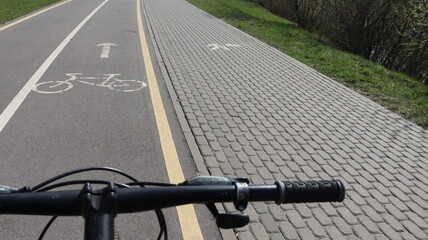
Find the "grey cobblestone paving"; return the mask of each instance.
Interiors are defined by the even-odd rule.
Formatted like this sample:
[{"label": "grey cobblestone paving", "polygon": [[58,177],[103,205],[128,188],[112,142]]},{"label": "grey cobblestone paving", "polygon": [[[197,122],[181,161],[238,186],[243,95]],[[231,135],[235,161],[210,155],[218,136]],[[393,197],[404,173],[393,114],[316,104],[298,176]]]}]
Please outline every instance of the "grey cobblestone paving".
[{"label": "grey cobblestone paving", "polygon": [[[288,56],[190,5],[182,0],[143,0],[144,9],[163,63],[210,174],[217,175],[248,177],[253,184],[271,183],[275,180],[299,180],[339,178],[345,182],[348,190],[345,201],[341,203],[321,203],[277,206],[265,203],[252,203],[247,210],[251,218],[250,226],[235,230],[238,239],[401,239],[428,239],[428,132]],[[233,211],[233,207],[226,205],[226,210]]]}]

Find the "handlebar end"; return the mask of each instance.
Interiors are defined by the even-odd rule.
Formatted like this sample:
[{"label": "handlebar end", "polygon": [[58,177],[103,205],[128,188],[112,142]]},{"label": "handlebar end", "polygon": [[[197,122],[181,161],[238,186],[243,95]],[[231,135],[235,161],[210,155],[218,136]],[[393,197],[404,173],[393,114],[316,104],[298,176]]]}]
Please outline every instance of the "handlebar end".
[{"label": "handlebar end", "polygon": [[339,191],[337,202],[342,202],[344,200],[345,196],[345,192],[346,192],[344,184],[343,185],[342,181],[338,180],[334,180],[338,185],[338,189],[339,187],[338,191]]},{"label": "handlebar end", "polygon": [[344,200],[345,194],[345,188],[343,183],[339,180],[322,180],[320,181],[295,181],[291,182],[289,181],[281,182],[277,181],[275,184],[278,190],[278,196],[276,202],[277,204],[290,203],[320,202],[340,202]]}]

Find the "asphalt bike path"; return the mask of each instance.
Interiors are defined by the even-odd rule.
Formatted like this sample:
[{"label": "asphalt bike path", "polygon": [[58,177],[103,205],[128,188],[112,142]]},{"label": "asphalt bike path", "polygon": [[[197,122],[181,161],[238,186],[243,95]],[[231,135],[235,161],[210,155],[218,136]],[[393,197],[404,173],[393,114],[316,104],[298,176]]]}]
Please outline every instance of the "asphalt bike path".
[{"label": "asphalt bike path", "polygon": [[[88,1],[74,0],[0,32],[0,112],[4,112],[27,82],[56,48],[84,19],[88,18],[47,68],[0,132],[0,159],[2,164],[0,179],[2,183],[18,186],[35,184],[62,172],[82,167],[97,166],[107,166],[121,169],[142,180],[151,181],[169,182],[160,141],[141,49],[137,19],[136,0],[94,0]],[[154,212],[117,217],[116,226],[121,239],[156,239],[159,227]],[[44,217],[32,217],[2,216],[0,220],[2,238],[7,239],[35,239],[49,219]],[[159,87],[185,177],[197,175],[195,166],[191,161],[191,156],[163,82],[158,81]],[[83,233],[83,218],[59,218],[47,234],[45,239],[80,239]],[[205,209],[198,207],[197,212],[205,239],[215,239],[220,237],[212,218]],[[173,240],[182,238],[180,221],[174,208],[164,211],[170,235]],[[103,178],[108,175],[98,174],[82,176]],[[155,75],[160,76],[159,68],[155,65]]]},{"label": "asphalt bike path", "polygon": [[[193,156],[204,164],[212,175],[248,177],[252,183],[270,183],[276,180],[309,180],[338,178],[345,182],[347,193],[343,203],[301,204],[277,206],[271,203],[251,203],[246,211],[250,216],[250,225],[234,231],[238,239],[306,239],[428,239],[428,132],[366,98],[271,47],[191,5],[183,0],[143,0],[144,8],[160,56],[170,81],[193,137],[193,141],[200,151]],[[233,206],[225,205],[228,211],[235,212]]]}]

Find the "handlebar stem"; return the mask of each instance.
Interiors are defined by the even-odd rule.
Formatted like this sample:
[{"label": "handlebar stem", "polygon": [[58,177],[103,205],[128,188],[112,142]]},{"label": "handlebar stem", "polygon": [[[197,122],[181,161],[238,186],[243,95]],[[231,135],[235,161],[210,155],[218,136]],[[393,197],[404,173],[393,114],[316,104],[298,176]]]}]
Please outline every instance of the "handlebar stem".
[{"label": "handlebar stem", "polygon": [[84,240],[114,240],[114,219],[116,215],[116,204],[117,200],[116,193],[116,188],[112,182],[106,187],[100,190],[92,190],[92,189],[89,183],[86,183],[83,188],[81,192],[82,211],[82,215],[85,219],[85,223]]}]

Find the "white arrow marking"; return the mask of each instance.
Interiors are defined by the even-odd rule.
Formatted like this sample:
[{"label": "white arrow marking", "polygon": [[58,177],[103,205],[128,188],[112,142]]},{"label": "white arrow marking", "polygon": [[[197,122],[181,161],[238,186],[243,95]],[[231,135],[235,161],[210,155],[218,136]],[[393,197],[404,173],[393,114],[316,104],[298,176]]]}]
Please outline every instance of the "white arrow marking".
[{"label": "white arrow marking", "polygon": [[109,56],[109,54],[111,46],[119,46],[113,43],[101,43],[96,46],[103,46],[102,52],[100,58],[108,58]]}]

